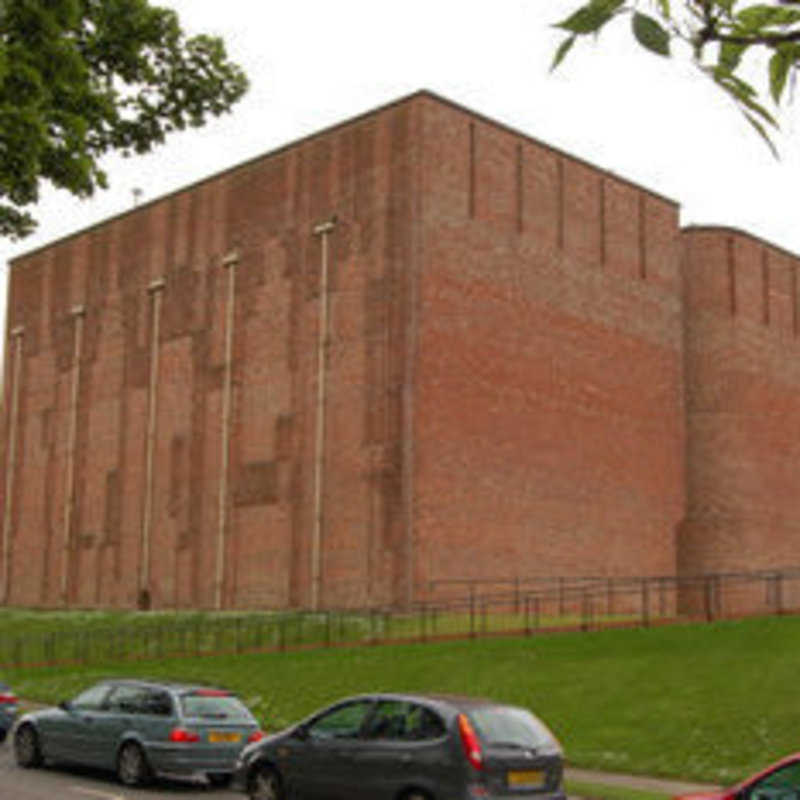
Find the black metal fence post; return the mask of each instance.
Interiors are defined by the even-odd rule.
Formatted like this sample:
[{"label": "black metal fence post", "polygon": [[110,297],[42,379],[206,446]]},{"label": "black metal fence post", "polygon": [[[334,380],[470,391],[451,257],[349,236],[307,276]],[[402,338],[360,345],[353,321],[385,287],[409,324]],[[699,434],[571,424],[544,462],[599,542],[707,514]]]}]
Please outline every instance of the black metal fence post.
[{"label": "black metal fence post", "polygon": [[475,600],[474,587],[471,587],[470,596],[469,614],[470,618],[470,638],[475,638]]},{"label": "black metal fence post", "polygon": [[530,596],[526,593],[524,600],[524,631],[526,636],[529,636],[531,634],[530,621]]},{"label": "black metal fence post", "polygon": [[331,612],[326,610],[325,615],[325,638],[324,640],[326,648],[331,646]]},{"label": "black metal fence post", "polygon": [[592,626],[592,603],[591,598],[585,590],[582,595],[581,610],[581,629],[585,632],[590,631]]}]

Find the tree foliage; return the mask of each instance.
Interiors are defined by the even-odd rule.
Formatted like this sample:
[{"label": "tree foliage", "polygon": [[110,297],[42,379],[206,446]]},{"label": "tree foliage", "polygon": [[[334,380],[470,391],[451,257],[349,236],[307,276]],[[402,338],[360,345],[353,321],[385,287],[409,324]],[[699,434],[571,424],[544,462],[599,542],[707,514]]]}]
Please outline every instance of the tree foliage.
[{"label": "tree foliage", "polygon": [[98,162],[105,152],[116,151],[125,155],[147,153],[172,131],[205,124],[209,117],[225,113],[246,92],[247,82],[242,70],[228,60],[222,40],[206,35],[186,37],[174,11],[150,5],[149,0],[0,0],[0,235],[16,238],[29,234],[37,224],[27,209],[37,202],[43,179],[82,198],[107,185],[107,176]]},{"label": "tree foliage", "polygon": [[578,38],[597,34],[612,20],[628,19],[633,37],[644,49],[664,57],[671,56],[675,41],[687,42],[699,69],[735,102],[748,121],[775,153],[769,134],[770,128],[777,127],[776,120],[755,88],[745,78],[744,61],[746,56],[761,51],[767,54],[765,83],[774,105],[779,107],[800,66],[800,0],[774,0],[770,2],[742,2],[738,0],[682,0],[676,3],[669,0],[590,0],[555,26],[568,34],[555,53],[553,69],[562,62]]}]

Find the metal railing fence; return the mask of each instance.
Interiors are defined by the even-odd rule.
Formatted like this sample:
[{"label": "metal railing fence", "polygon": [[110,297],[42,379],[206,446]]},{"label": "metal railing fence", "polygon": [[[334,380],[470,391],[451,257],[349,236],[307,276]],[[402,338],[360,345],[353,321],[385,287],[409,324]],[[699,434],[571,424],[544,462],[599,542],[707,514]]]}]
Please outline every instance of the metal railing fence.
[{"label": "metal railing fence", "polygon": [[459,596],[435,597],[406,608],[371,608],[320,611],[249,612],[167,617],[160,614],[152,621],[139,617],[137,623],[67,630],[0,635],[0,667],[15,668],[65,664],[101,664],[132,660],[159,660],[230,653],[465,638],[505,634],[533,635],[540,632],[641,626],[762,615],[776,615],[800,612],[800,568],[717,574],[694,576],[598,577],[497,581],[468,581],[457,584],[467,589]]}]

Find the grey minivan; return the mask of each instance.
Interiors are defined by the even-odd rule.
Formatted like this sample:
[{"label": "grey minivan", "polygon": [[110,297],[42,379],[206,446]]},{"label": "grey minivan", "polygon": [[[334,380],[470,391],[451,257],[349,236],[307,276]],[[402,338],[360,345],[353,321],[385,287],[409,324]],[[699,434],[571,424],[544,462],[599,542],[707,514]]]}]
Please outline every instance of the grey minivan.
[{"label": "grey minivan", "polygon": [[243,703],[229,691],[205,686],[135,680],[105,680],[89,688],[70,701],[63,702],[57,707],[29,713],[20,718],[14,734],[14,750],[17,763],[26,768],[39,766],[45,761],[86,765],[113,770],[123,784],[131,786],[145,783],[156,774],[184,776],[205,774],[211,783],[221,785],[229,781],[237,756],[247,743],[256,741],[263,736],[255,719]]},{"label": "grey minivan", "polygon": [[344,699],[280,733],[268,737],[244,749],[237,763],[233,784],[254,800],[465,800],[500,798],[565,800],[562,786],[563,754],[560,745],[544,723],[526,709],[485,700],[435,695],[371,694]]}]

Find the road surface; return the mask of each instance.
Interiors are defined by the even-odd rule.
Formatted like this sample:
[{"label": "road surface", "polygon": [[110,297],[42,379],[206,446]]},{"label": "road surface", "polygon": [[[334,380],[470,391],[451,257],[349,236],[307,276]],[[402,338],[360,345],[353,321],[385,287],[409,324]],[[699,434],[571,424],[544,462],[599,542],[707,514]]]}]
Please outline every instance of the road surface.
[{"label": "road surface", "polygon": [[21,769],[15,765],[10,739],[0,746],[0,798],[6,800],[86,800],[192,800],[196,798],[204,800],[243,800],[243,795],[229,790],[214,789],[202,782],[172,781],[163,779],[144,789],[129,789],[120,785],[113,774],[89,769],[47,766],[37,769]]}]

